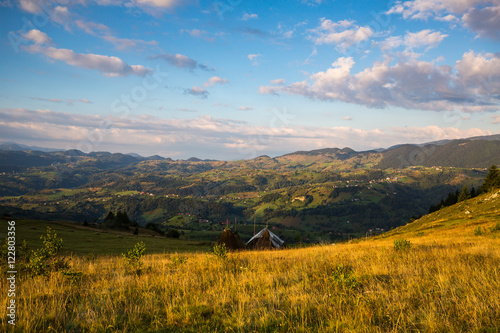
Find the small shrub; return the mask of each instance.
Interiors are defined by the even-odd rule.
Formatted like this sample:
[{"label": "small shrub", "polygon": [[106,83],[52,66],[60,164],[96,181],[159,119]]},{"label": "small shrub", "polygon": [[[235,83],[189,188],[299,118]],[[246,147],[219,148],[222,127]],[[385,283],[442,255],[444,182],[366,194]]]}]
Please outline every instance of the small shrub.
[{"label": "small shrub", "polygon": [[75,272],[71,271],[67,270],[69,271],[63,271],[62,273],[64,277],[68,279],[71,283],[71,284],[75,284],[79,282],[82,278],[83,277],[83,273],[81,272]]},{"label": "small shrub", "polygon": [[173,267],[174,266],[179,266],[187,262],[187,257],[183,256],[177,254],[171,258]]},{"label": "small shrub", "polygon": [[45,236],[42,235],[40,238],[43,240],[44,247],[43,249],[46,254],[48,257],[53,256],[54,256],[59,252],[62,247],[63,242],[62,238],[58,238],[56,232],[54,231],[49,227],[47,227],[47,235]]},{"label": "small shrub", "polygon": [[138,274],[141,272],[143,264],[141,261],[141,259],[144,253],[146,248],[144,242],[138,242],[134,247],[134,248],[129,250],[126,254],[121,253],[126,263],[126,266],[134,271]]},{"label": "small shrub", "polygon": [[496,232],[500,231],[500,222],[498,222],[491,228],[491,232]]},{"label": "small shrub", "polygon": [[178,230],[174,229],[168,229],[165,235],[169,238],[176,238],[176,239],[180,238],[181,234]]},{"label": "small shrub", "polygon": [[228,249],[224,243],[222,243],[222,244],[214,246],[212,252],[213,255],[217,258],[223,260],[227,259],[228,253]]},{"label": "small shrub", "polygon": [[29,272],[34,275],[41,275],[45,274],[48,270],[49,266],[46,261],[46,257],[44,253],[38,250],[34,251],[33,251],[27,264],[26,267]]},{"label": "small shrub", "polygon": [[395,240],[394,241],[394,247],[395,251],[400,252],[404,252],[408,251],[411,247],[411,243],[409,240],[403,239],[397,239]]},{"label": "small shrub", "polygon": [[484,232],[483,231],[481,227],[479,225],[478,227],[474,229],[474,234],[475,236],[479,236],[483,235]]},{"label": "small shrub", "polygon": [[353,267],[340,264],[335,268],[333,269],[331,277],[334,284],[338,287],[348,289],[352,289],[357,288],[360,284],[357,278],[354,273]]},{"label": "small shrub", "polygon": [[69,265],[65,260],[60,258],[56,259],[55,257],[61,249],[63,241],[61,238],[58,238],[56,232],[49,227],[47,227],[47,234],[40,237],[43,241],[44,247],[31,251],[26,267],[29,272],[34,275],[42,275],[47,273],[50,271],[57,271],[69,268]]}]

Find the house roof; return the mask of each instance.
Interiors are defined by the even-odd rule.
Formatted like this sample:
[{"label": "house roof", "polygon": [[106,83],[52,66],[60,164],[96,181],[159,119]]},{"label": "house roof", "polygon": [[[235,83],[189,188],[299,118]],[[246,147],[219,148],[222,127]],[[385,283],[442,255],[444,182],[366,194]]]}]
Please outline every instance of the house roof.
[{"label": "house roof", "polygon": [[264,228],[250,239],[246,244],[247,244],[247,246],[253,242],[251,241],[257,240],[263,238],[266,232],[266,230],[269,234],[269,238],[272,244],[275,248],[280,248],[284,243],[285,242],[276,235],[269,230],[270,229]]}]

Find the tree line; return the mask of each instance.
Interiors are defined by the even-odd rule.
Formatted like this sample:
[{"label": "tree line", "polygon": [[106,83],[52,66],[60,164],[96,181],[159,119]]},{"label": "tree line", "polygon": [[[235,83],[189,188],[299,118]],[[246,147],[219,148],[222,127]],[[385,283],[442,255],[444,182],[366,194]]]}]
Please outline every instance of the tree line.
[{"label": "tree line", "polygon": [[429,209],[429,213],[437,211],[445,207],[451,206],[459,202],[467,200],[475,197],[481,194],[490,192],[492,190],[500,188],[500,170],[496,165],[492,165],[488,170],[488,172],[485,177],[483,185],[481,185],[477,191],[473,186],[470,190],[465,185],[460,192],[458,189],[454,192],[450,192],[446,198],[441,200],[438,204],[432,205]]}]

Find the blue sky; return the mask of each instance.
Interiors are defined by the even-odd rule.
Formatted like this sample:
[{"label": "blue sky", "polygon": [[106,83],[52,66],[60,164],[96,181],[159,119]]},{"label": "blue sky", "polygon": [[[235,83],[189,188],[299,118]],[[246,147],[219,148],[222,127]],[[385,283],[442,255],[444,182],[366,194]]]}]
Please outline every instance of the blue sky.
[{"label": "blue sky", "polygon": [[0,99],[0,141],[85,151],[135,152],[145,156],[156,154],[177,159],[196,157],[233,160],[329,147],[350,147],[359,151],[402,143],[416,143],[499,133],[500,59],[500,0],[322,1],[289,0],[272,2],[235,0],[199,1],[155,0],[61,0],[57,1],[1,0]]}]

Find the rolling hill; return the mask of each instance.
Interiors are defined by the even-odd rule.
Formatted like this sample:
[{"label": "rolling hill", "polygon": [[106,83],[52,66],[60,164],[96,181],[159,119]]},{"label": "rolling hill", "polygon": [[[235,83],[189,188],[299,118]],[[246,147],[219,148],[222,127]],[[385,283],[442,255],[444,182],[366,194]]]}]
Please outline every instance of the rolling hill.
[{"label": "rolling hill", "polygon": [[[430,206],[464,186],[476,188],[482,184],[486,172],[485,168],[500,161],[500,143],[494,136],[491,141],[480,138],[436,143],[423,146],[402,145],[383,151],[357,152],[349,148],[333,148],[296,152],[273,158],[265,155],[253,159],[236,161],[174,160],[157,156],[146,158],[136,155],[102,152],[85,153],[75,150],[60,152],[18,151],[0,151],[0,213],[17,218],[97,222],[102,222],[107,212],[121,210],[140,225],[155,224],[163,228],[178,228],[194,239],[210,240],[221,230],[223,221],[236,219],[244,224],[250,224],[254,221],[282,229],[281,234],[287,241],[312,241],[335,240],[364,235],[370,229],[389,229],[403,225],[410,219],[427,213]],[[242,231],[245,236],[251,235],[251,227]],[[197,221],[208,220],[207,226]],[[182,222],[176,218],[184,215]]]},{"label": "rolling hill", "polygon": [[460,202],[454,205],[440,209],[439,211],[426,215],[412,222],[394,229],[379,236],[375,237],[376,239],[389,238],[405,238],[412,239],[425,237],[428,241],[432,239],[437,240],[441,238],[476,238],[480,236],[497,238],[500,237],[500,190],[497,190],[481,195],[475,198]]}]

